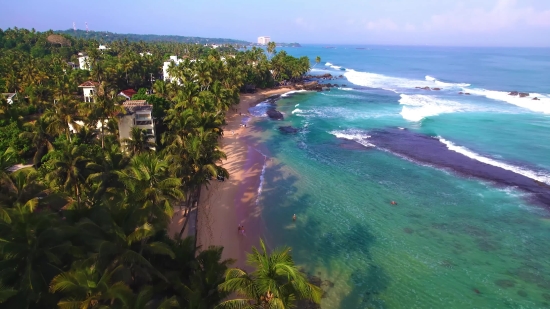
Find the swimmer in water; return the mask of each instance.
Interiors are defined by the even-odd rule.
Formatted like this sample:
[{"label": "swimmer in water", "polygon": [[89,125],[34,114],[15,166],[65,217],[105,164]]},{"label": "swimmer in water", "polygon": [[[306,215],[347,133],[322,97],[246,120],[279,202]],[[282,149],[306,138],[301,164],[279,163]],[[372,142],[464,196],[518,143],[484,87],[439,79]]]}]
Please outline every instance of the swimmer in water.
[{"label": "swimmer in water", "polygon": [[296,221],[296,214],[294,214],[293,217],[293,221]]}]

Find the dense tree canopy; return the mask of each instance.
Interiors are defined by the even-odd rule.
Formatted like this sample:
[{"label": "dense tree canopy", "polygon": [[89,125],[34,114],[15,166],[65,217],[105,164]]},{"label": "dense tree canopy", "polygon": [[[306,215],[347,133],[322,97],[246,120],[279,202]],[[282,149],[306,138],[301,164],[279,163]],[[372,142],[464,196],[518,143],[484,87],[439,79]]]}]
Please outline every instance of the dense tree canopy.
[{"label": "dense tree canopy", "polygon": [[[105,52],[97,49],[98,41],[59,36],[47,38],[53,33],[14,28],[0,31],[0,92],[17,92],[17,100],[10,105],[2,96],[0,115],[0,306],[7,308],[186,308],[213,308],[228,296],[229,289],[217,287],[226,280],[224,274],[232,262],[221,258],[222,247],[195,248],[194,240],[166,234],[175,207],[190,207],[195,201],[201,188],[215,175],[230,176],[220,163],[226,156],[217,143],[222,135],[226,111],[239,101],[239,93],[247,83],[264,88],[284,79],[297,79],[310,68],[307,58],[296,59],[280,51],[269,62],[263,50],[211,50],[193,44],[114,41]],[[117,93],[128,88],[141,89],[133,98],[146,100],[152,104],[157,140],[153,142],[144,131],[135,129],[128,140],[118,138],[118,116],[125,112]],[[171,68],[172,82],[161,81],[160,67],[171,53],[193,59]],[[87,80],[97,81],[99,86],[93,102],[84,102],[77,86]],[[91,71],[72,69],[66,62],[77,62],[78,51],[88,53]],[[24,161],[33,165],[14,172],[9,169],[15,164]],[[292,292],[287,302],[304,295]]]}]

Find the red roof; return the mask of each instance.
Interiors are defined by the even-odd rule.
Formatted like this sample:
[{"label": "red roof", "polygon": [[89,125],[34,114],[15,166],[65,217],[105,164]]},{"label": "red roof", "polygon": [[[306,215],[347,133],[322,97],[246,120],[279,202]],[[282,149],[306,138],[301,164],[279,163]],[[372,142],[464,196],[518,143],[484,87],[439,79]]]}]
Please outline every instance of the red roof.
[{"label": "red roof", "polygon": [[87,81],[78,86],[79,87],[97,87],[99,86],[99,82],[89,81]]},{"label": "red roof", "polygon": [[137,93],[138,92],[132,89],[125,89],[127,90],[122,90],[120,93],[125,95],[126,96],[131,98],[133,95]]}]

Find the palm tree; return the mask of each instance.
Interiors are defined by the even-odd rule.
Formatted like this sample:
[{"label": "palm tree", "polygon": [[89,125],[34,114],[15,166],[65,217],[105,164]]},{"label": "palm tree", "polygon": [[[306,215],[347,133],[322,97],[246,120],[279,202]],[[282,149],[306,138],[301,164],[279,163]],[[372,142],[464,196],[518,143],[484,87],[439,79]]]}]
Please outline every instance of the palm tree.
[{"label": "palm tree", "polygon": [[181,179],[171,177],[168,168],[168,162],[154,153],[145,153],[132,157],[130,166],[125,170],[117,173],[129,192],[132,201],[143,209],[149,211],[149,222],[155,221],[161,225],[167,224],[173,215],[173,210],[172,203],[184,199],[184,194],[181,188]]},{"label": "palm tree", "polygon": [[155,143],[150,141],[150,137],[147,135],[146,131],[137,127],[132,127],[130,134],[130,138],[126,138],[122,140],[123,147],[125,147],[128,152],[132,155],[140,154],[148,151],[155,147]]},{"label": "palm tree", "polygon": [[314,67],[321,62],[321,57],[319,56],[318,55],[315,59],[315,63]]},{"label": "palm tree", "polygon": [[119,151],[121,150],[113,144],[111,147],[104,152],[103,160],[99,163],[90,163],[86,166],[90,169],[98,172],[89,175],[87,180],[93,183],[95,192],[94,195],[97,200],[102,199],[106,200],[113,197],[116,193],[125,186],[119,179],[119,175],[116,173],[125,169],[128,165],[131,159]]},{"label": "palm tree", "polygon": [[17,295],[7,300],[11,305],[7,305],[8,308],[28,308],[29,304],[40,302],[41,298],[46,296],[47,287],[52,278],[61,272],[60,268],[69,262],[68,258],[72,245],[68,240],[68,234],[65,225],[60,221],[58,216],[53,214],[46,210],[42,211],[36,211],[37,199],[31,199],[23,205],[17,205],[13,208],[6,209],[10,219],[1,218],[0,223],[0,280],[4,285],[9,286],[18,291]]},{"label": "palm tree", "polygon": [[295,265],[290,253],[291,248],[287,247],[275,250],[270,254],[268,254],[264,242],[260,239],[260,251],[253,246],[252,253],[247,255],[247,263],[255,269],[251,274],[241,269],[235,268],[227,270],[225,282],[219,285],[220,290],[226,292],[235,293],[242,298],[234,299],[221,302],[216,308],[278,308],[283,309],[295,307],[295,300],[305,299],[319,303],[322,295],[322,290],[318,287],[308,282],[304,274],[300,272]]},{"label": "palm tree", "polygon": [[82,155],[82,147],[79,145],[75,145],[66,141],[64,141],[59,150],[56,150],[53,159],[53,165],[56,168],[46,175],[46,181],[49,182],[52,188],[61,188],[64,192],[73,194],[76,198],[77,206],[80,206],[82,194],[82,188],[88,175],[87,174],[87,164],[90,160]]},{"label": "palm tree", "polygon": [[58,302],[58,307],[62,309],[81,308],[81,309],[104,308],[112,307],[118,305],[123,300],[127,299],[132,293],[131,289],[121,281],[113,282],[112,277],[123,268],[120,266],[111,271],[107,270],[101,272],[97,270],[95,265],[87,266],[80,262],[72,271],[62,273],[53,278],[50,284],[50,292],[54,293],[58,292],[67,295]]},{"label": "palm tree", "polygon": [[9,176],[10,170],[10,169],[16,162],[16,151],[11,148],[8,148],[5,152],[1,153],[0,151],[0,185],[4,185],[6,181],[10,182]]},{"label": "palm tree", "polygon": [[79,131],[80,126],[76,121],[76,117],[78,108],[78,104],[72,100],[66,99],[65,100],[61,100],[55,103],[52,109],[47,110],[44,115],[45,120],[48,124],[47,128],[47,133],[51,135],[55,135],[64,134],[66,135],[67,140],[71,141],[71,132],[70,127],[72,127],[74,131]]},{"label": "palm tree", "polygon": [[24,125],[29,129],[29,131],[20,133],[20,138],[25,138],[31,140],[32,143],[36,150],[33,159],[33,166],[39,167],[41,163],[42,157],[48,152],[53,150],[54,148],[51,142],[53,138],[48,133],[48,128],[49,124],[43,116],[34,122],[28,123]]},{"label": "palm tree", "polygon": [[274,53],[276,53],[275,47],[276,49],[276,43],[274,42],[269,42],[267,45],[267,51],[271,56],[272,57]]}]

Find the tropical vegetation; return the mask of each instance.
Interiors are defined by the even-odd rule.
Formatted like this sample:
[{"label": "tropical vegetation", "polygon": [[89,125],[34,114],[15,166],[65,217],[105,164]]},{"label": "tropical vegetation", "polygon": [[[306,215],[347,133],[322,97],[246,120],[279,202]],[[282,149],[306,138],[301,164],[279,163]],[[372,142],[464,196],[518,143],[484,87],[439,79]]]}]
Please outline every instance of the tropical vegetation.
[{"label": "tropical vegetation", "polygon": [[[246,307],[265,307],[267,303],[280,308],[290,308],[301,297],[319,301],[319,289],[309,284],[296,268],[287,249],[276,251],[270,256],[262,242],[261,251],[253,250],[256,271],[250,274],[229,268],[234,261],[222,259],[222,247],[197,248],[193,238],[181,239],[181,231],[168,235],[168,226],[176,208],[194,206],[202,187],[207,187],[212,175],[230,176],[220,163],[226,156],[218,143],[224,132],[225,114],[239,99],[239,93],[248,85],[267,87],[286,79],[298,80],[310,67],[306,57],[298,59],[273,50],[271,60],[258,48],[243,51],[210,49],[200,46],[170,42],[154,43],[115,41],[104,51],[98,50],[99,41],[15,28],[0,31],[0,91],[18,94],[11,104],[2,96],[0,114],[0,308],[212,308],[226,305],[231,293],[244,294]],[[144,99],[153,105],[157,140],[153,143],[142,130],[134,129],[129,139],[118,139],[118,116],[125,113],[117,93],[128,88],[139,90],[133,99]],[[170,68],[171,82],[163,81],[159,71],[163,61],[172,53],[189,60]],[[97,81],[100,85],[93,102],[83,102],[77,85],[89,80]],[[75,62],[79,52],[88,53],[91,71],[74,69],[67,62]],[[22,169],[12,171],[16,163],[27,163]],[[250,283],[254,291],[245,287]]]}]

